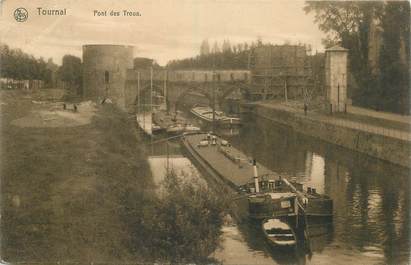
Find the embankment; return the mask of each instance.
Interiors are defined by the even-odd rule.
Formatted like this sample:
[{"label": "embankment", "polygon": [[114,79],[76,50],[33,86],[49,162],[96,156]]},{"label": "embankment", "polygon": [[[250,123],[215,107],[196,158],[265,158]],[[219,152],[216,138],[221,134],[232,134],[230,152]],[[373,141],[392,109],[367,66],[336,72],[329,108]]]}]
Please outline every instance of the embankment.
[{"label": "embankment", "polygon": [[398,137],[385,135],[375,132],[352,128],[352,126],[347,126],[342,123],[340,124],[328,119],[324,120],[315,115],[308,114],[307,116],[299,112],[295,112],[282,108],[260,104],[254,104],[245,106],[250,111],[250,115],[260,117],[269,122],[282,124],[292,128],[296,132],[311,136],[336,145],[355,151],[363,153],[376,158],[388,161],[392,163],[406,167],[410,167],[410,142],[404,139]]}]

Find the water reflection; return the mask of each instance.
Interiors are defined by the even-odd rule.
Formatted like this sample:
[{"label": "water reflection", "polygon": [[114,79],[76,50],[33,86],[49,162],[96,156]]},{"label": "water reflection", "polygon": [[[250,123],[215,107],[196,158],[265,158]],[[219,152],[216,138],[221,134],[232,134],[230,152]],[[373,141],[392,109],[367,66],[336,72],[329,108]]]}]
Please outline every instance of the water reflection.
[{"label": "water reflection", "polygon": [[248,245],[248,241],[236,225],[230,226],[225,225],[222,230],[223,234],[222,235],[223,240],[221,248],[216,251],[212,256],[224,264],[231,264],[235,265],[240,264],[275,264],[270,256],[265,252],[261,250],[252,250]]},{"label": "water reflection", "polygon": [[[228,134],[224,136],[235,146],[267,167],[281,175],[301,182],[305,185],[316,188],[317,192],[329,195],[334,201],[334,216],[332,224],[324,225],[309,224],[308,232],[310,237],[309,246],[311,253],[295,253],[291,255],[277,252],[269,249],[262,236],[258,225],[243,220],[233,227],[223,227],[223,247],[214,255],[227,264],[345,264],[374,264],[379,263],[394,264],[407,263],[409,259],[410,242],[409,235],[409,174],[410,170],[376,159],[296,133],[288,127],[270,124],[263,120],[257,119],[241,127],[239,134]],[[177,143],[171,143],[168,148],[164,145],[155,147],[154,154],[181,153]]]},{"label": "water reflection", "polygon": [[231,137],[230,141],[249,155],[254,157],[260,162],[275,172],[302,182],[306,186],[315,187],[319,193],[325,193],[334,199],[334,211],[333,234],[319,241],[326,242],[319,250],[314,247],[312,258],[304,261],[315,264],[323,263],[333,257],[332,261],[339,260],[343,263],[351,262],[364,264],[383,263],[393,264],[409,262],[409,170],[398,166],[316,140],[316,139],[298,134],[286,126],[269,124],[264,120],[257,119],[241,129],[240,135]]},{"label": "water reflection", "polygon": [[305,174],[301,182],[302,183],[307,186],[311,186],[316,187],[318,193],[323,194],[324,194],[324,180],[325,162],[323,157],[315,153],[307,152],[306,155],[306,165]]}]

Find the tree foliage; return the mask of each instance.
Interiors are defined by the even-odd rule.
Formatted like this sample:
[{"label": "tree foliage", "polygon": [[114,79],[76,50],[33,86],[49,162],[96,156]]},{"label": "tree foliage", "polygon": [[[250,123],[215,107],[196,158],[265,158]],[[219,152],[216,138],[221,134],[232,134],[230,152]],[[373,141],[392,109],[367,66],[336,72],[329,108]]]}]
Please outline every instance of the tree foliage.
[{"label": "tree foliage", "polygon": [[6,78],[10,78],[18,80],[42,80],[47,83],[51,82],[52,75],[52,71],[47,67],[47,62],[42,58],[37,59],[30,55],[25,53],[19,49],[13,49],[8,46],[4,44],[0,44],[0,63],[1,61],[0,73],[1,77]]},{"label": "tree foliage", "polygon": [[135,249],[143,259],[151,262],[154,261],[178,263],[187,263],[191,262],[202,263],[207,261],[209,255],[218,247],[223,219],[226,204],[224,199],[218,194],[204,185],[195,181],[186,181],[181,176],[177,176],[174,171],[169,173],[166,177],[162,185],[163,191],[160,196],[141,196],[137,198],[132,197],[131,203],[136,202],[139,204],[131,207],[135,210],[133,214],[124,219],[131,220],[134,232],[132,236]]},{"label": "tree foliage", "polygon": [[379,1],[307,1],[304,9],[306,13],[314,13],[315,21],[321,30],[327,34],[326,38],[323,42],[327,48],[334,45],[339,44],[345,48],[349,49],[349,55],[350,69],[359,83],[364,86],[363,77],[369,73],[368,64],[368,34],[370,27],[371,20],[374,18],[381,18],[383,2]]},{"label": "tree foliage", "polygon": [[71,55],[64,55],[62,60],[62,64],[58,71],[60,79],[63,81],[80,84],[81,80],[82,70],[82,66],[81,59],[78,57]]},{"label": "tree foliage", "polygon": [[62,59],[62,65],[59,67],[58,72],[58,78],[61,80],[70,84],[70,89],[76,89],[78,94],[81,94],[82,78],[82,63],[80,58],[72,55],[64,55]]},{"label": "tree foliage", "polygon": [[200,48],[200,55],[195,57],[178,60],[174,60],[170,61],[167,65],[170,69],[247,69],[249,65],[249,61],[250,51],[257,46],[257,43],[253,42],[250,44],[246,43],[240,43],[232,45],[228,39],[223,41],[221,48],[218,43],[214,42],[212,50],[211,48],[211,53],[202,52],[204,44],[204,41]]},{"label": "tree foliage", "polygon": [[200,55],[208,55],[210,52],[210,48],[207,38],[205,41],[204,39],[200,47]]},{"label": "tree foliage", "polygon": [[[408,97],[408,81],[404,79],[409,66],[401,68],[394,65],[399,57],[399,43],[402,37],[403,46],[408,47],[406,57],[409,58],[409,26],[410,20],[409,3],[405,1],[390,1],[386,2],[380,1],[307,1],[304,9],[306,13],[313,13],[315,22],[327,36],[323,41],[327,48],[333,45],[338,44],[348,49],[349,68],[358,86],[358,90],[353,91],[353,100],[361,105],[382,110],[400,112],[409,112],[409,104],[402,104],[400,108],[393,102],[400,102],[402,96]],[[369,51],[371,46],[377,47],[382,44],[379,56],[380,65],[378,71],[373,71],[369,58]],[[383,33],[381,40],[370,39],[370,32],[373,23],[379,23]],[[390,86],[391,82],[398,83]]]},{"label": "tree foliage", "polygon": [[397,112],[409,112],[410,97],[409,92],[409,69],[410,47],[410,8],[408,3],[398,2],[388,2],[385,9],[385,14],[382,19],[383,35],[383,41],[380,55],[381,71],[379,89],[379,93],[385,100],[380,102],[377,108],[391,110]]}]

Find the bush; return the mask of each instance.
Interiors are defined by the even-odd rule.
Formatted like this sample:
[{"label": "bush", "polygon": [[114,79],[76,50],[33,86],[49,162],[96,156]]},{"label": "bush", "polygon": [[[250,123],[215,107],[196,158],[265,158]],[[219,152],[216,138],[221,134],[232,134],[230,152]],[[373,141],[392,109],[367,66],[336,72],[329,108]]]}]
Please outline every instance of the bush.
[{"label": "bush", "polygon": [[178,263],[184,263],[191,262],[202,263],[207,261],[209,256],[219,245],[221,229],[227,201],[203,184],[190,178],[182,176],[177,176],[174,172],[170,172],[164,179],[161,196],[151,197],[140,201],[145,201],[136,218],[134,239],[135,246],[140,256],[147,260],[154,261]]}]

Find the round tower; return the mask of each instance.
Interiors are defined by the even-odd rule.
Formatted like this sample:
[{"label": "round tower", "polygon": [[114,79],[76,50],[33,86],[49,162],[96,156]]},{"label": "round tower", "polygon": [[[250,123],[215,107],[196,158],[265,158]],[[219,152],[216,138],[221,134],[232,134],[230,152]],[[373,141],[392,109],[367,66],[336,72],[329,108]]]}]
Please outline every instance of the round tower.
[{"label": "round tower", "polygon": [[127,69],[131,69],[133,66],[133,46],[115,45],[83,45],[83,84],[84,98],[101,102],[105,99],[109,99],[121,108],[125,109],[125,86]]}]

